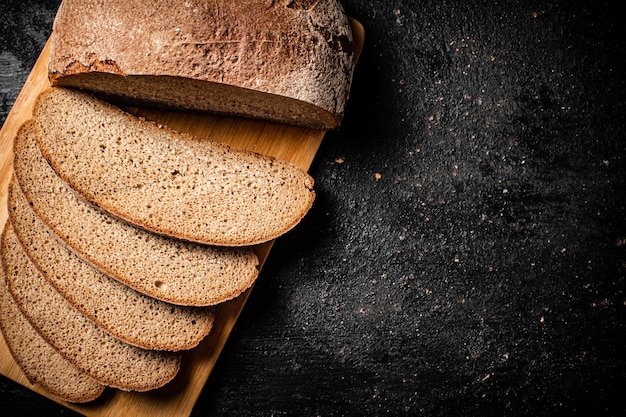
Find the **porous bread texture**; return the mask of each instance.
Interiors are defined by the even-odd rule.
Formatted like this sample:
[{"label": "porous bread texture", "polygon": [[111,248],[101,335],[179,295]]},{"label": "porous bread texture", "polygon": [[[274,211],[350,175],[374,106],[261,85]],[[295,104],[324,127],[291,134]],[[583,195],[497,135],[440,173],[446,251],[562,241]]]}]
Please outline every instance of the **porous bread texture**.
[{"label": "porous bread texture", "polygon": [[331,129],[340,125],[352,81],[354,48],[353,37],[347,16],[338,0],[250,0],[246,1],[202,0],[191,2],[180,0],[153,0],[147,8],[143,0],[63,0],[53,26],[49,75],[52,85],[76,87],[99,92],[135,103],[144,103],[170,108],[213,112],[265,119],[319,129]]},{"label": "porous bread texture", "polygon": [[15,232],[21,244],[33,263],[47,280],[70,304],[108,333],[132,345],[147,349],[178,351],[193,348],[209,333],[213,325],[214,315],[213,309],[208,307],[189,307],[177,306],[160,301],[140,293],[121,283],[101,273],[83,261],[56,239],[53,233],[47,229],[43,223],[38,220],[16,182],[12,180],[9,185],[8,198],[8,212]]},{"label": "porous bread texture", "polygon": [[0,265],[0,329],[11,354],[30,383],[42,388],[52,395],[62,400],[75,403],[82,403],[91,401],[99,397],[104,390],[104,386],[92,378],[81,372],[72,364],[64,358],[49,344],[40,335],[31,325],[18,308],[7,288],[3,269]]},{"label": "porous bread texture", "polygon": [[297,225],[311,207],[314,199],[313,180],[305,171],[283,161],[251,152],[233,149],[223,144],[181,134],[139,119],[87,94],[62,88],[52,88],[41,93],[35,103],[34,114],[36,138],[42,154],[59,176],[86,199],[111,214],[156,233],[204,244],[227,246],[247,246],[265,242],[284,234]]},{"label": "porous bread texture", "polygon": [[1,258],[9,290],[23,314],[38,332],[66,359],[83,372],[105,385],[125,391],[145,391],[161,387],[174,378],[180,369],[180,354],[176,353],[141,349],[121,341],[111,336],[74,309],[46,280],[32,263],[23,249],[9,222],[7,222],[0,248]]},{"label": "porous bread texture", "polygon": [[32,122],[26,122],[19,130],[14,143],[14,172],[21,189],[33,210],[58,238],[82,258],[104,273],[144,294],[173,304],[201,306],[214,305],[236,297],[252,285],[258,275],[258,259],[251,248],[224,248],[202,245],[164,237],[133,226],[108,215],[83,199],[58,177],[42,156],[36,144]]}]

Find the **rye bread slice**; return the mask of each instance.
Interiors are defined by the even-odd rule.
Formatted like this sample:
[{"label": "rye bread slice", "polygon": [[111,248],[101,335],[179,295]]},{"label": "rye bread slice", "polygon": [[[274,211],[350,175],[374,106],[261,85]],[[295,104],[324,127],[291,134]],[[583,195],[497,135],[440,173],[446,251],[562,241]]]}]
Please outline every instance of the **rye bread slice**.
[{"label": "rye bread slice", "polygon": [[13,228],[23,248],[33,263],[52,286],[74,307],[108,333],[132,345],[147,349],[178,351],[195,347],[211,330],[214,318],[213,308],[207,307],[192,307],[178,306],[163,302],[142,294],[96,270],[68,249],[38,220],[13,178],[9,185],[8,196],[8,210]]},{"label": "rye bread slice", "polygon": [[9,292],[6,283],[3,268],[0,266],[0,328],[10,352],[18,365],[30,383],[40,387],[59,399],[70,402],[81,403],[91,401],[99,397],[104,390],[104,386],[92,378],[81,372],[72,364],[60,355],[51,345],[47,343],[22,314]]},{"label": "rye bread slice", "polygon": [[142,293],[173,304],[201,306],[214,305],[235,297],[251,286],[258,275],[258,259],[251,248],[226,248],[196,244],[154,234],[108,215],[82,198],[58,177],[42,156],[36,144],[32,122],[26,122],[19,130],[14,143],[14,172],[20,187],[33,210],[55,235],[77,254],[102,272]]},{"label": "rye bread slice", "polygon": [[42,92],[36,101],[34,112],[36,137],[40,150],[57,174],[88,200],[111,214],[154,232],[200,243],[227,246],[241,246],[257,244],[276,238],[294,227],[310,209],[314,201],[313,180],[305,171],[283,161],[246,151],[236,150],[222,144],[178,133],[141,120],[87,94],[60,88],[53,88]]},{"label": "rye bread slice", "polygon": [[23,249],[9,222],[7,222],[2,238],[0,250],[3,267],[9,290],[23,314],[38,332],[66,359],[83,372],[105,385],[128,391],[145,391],[161,387],[174,378],[180,368],[180,354],[160,351],[146,350],[130,345],[111,336],[89,320],[69,304],[46,280],[32,263]]}]

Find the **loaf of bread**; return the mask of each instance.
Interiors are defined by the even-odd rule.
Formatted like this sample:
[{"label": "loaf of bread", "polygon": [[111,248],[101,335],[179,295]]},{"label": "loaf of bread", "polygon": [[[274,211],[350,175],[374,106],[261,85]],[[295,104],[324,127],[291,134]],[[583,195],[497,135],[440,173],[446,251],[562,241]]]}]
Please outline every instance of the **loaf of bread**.
[{"label": "loaf of bread", "polygon": [[221,248],[191,243],[154,234],[112,217],[92,205],[72,191],[53,171],[41,154],[35,140],[32,122],[27,122],[18,131],[14,144],[14,172],[21,189],[33,210],[55,235],[82,258],[104,273],[144,294],[173,304],[201,306],[214,305],[235,297],[251,286],[258,274],[258,258],[250,248]]},{"label": "loaf of bread", "polygon": [[51,88],[40,94],[35,104],[34,119],[37,143],[43,155],[58,175],[85,198],[108,213],[156,233],[205,244],[228,246],[246,246],[266,242],[287,232],[301,220],[311,207],[314,199],[313,180],[304,170],[282,161],[251,152],[233,149],[222,144],[178,133],[141,120],[87,94],[62,88]]},{"label": "loaf of bread", "polygon": [[18,365],[30,383],[39,386],[53,395],[68,402],[82,403],[94,400],[104,391],[104,386],[92,378],[82,373],[72,364],[65,359],[50,345],[43,338],[30,324],[21,312],[7,289],[3,268],[0,266],[0,328],[10,352]]},{"label": "loaf of bread", "polygon": [[179,351],[195,347],[211,330],[214,318],[213,309],[208,307],[186,307],[169,304],[144,295],[117,281],[101,273],[85,262],[59,242],[55,237],[36,216],[15,181],[9,183],[8,204],[11,223],[20,242],[33,263],[53,287],[73,306],[93,322],[113,336],[133,345],[146,349]]},{"label": "loaf of bread", "polygon": [[337,127],[343,115],[352,79],[354,47],[353,36],[347,16],[338,0],[255,0],[241,1],[219,0],[154,0],[148,3],[141,0],[64,0],[59,8],[53,28],[49,76],[53,85],[81,88],[105,94],[113,98],[171,108],[214,112],[266,119],[320,129],[331,129]]},{"label": "loaf of bread", "polygon": [[43,277],[24,251],[9,222],[7,221],[0,246],[1,259],[9,290],[23,314],[37,331],[66,359],[83,372],[105,385],[128,391],[145,391],[162,386],[174,378],[180,367],[180,354],[176,353],[141,349],[130,345],[111,336],[89,320],[69,304]]}]

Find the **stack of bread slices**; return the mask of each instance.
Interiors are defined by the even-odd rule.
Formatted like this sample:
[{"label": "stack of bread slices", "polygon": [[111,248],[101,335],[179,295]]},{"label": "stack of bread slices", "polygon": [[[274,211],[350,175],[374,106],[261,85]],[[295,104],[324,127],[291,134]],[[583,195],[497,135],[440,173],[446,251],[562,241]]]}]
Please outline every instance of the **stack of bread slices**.
[{"label": "stack of bread slices", "polygon": [[178,372],[181,352],[195,347],[211,331],[215,305],[236,297],[252,285],[258,274],[258,259],[251,246],[276,238],[294,226],[307,213],[314,199],[313,181],[303,170],[282,161],[179,133],[135,117],[88,94],[63,88],[52,88],[41,93],[36,102],[32,118],[21,127],[14,141],[14,168],[7,199],[9,219],[2,234],[1,249],[3,293],[0,325],[10,350],[27,375],[54,394],[71,401],[91,400],[104,385],[124,390],[143,391],[159,387],[171,380]]},{"label": "stack of bread slices", "polygon": [[[190,2],[158,0],[147,5],[134,0],[112,1],[92,19],[101,2],[64,0],[55,21],[49,74],[53,86],[38,96],[31,118],[20,129],[15,139],[13,172],[8,191],[8,219],[0,240],[0,328],[13,356],[29,380],[67,402],[86,402],[99,397],[105,386],[128,391],[146,391],[163,386],[178,374],[183,352],[197,346],[211,331],[216,306],[247,291],[257,278],[259,261],[253,246],[275,239],[296,226],[312,206],[315,195],[312,178],[304,171],[284,161],[180,133],[136,117],[91,94],[95,92],[124,98],[124,102],[149,103],[138,91],[176,89],[178,100],[187,96],[194,110],[220,112],[321,128],[334,128],[342,116],[351,77],[351,31],[338,1],[298,2],[200,2],[202,7],[190,9]],[[247,25],[263,14],[259,26],[282,27],[283,32],[315,43],[286,47],[283,34],[255,32],[253,66],[262,64],[264,52],[270,65],[287,56],[303,70],[291,73],[299,85],[288,91],[284,85],[269,87],[268,77],[284,78],[284,74],[269,74],[259,66],[259,77],[250,85],[250,68],[242,69],[249,51],[244,46],[245,30],[233,17],[207,27],[209,16],[239,15],[245,11]],[[118,62],[106,55],[129,47],[110,40],[144,24],[159,40],[142,39],[158,49],[151,76],[126,73],[134,54],[118,54]],[[180,53],[176,47],[198,49],[198,43],[183,36],[198,36],[198,29],[216,36],[240,36],[237,51],[202,50],[197,57],[185,52],[183,63],[176,59],[177,75],[165,55]],[[190,70],[200,65],[223,68],[237,62],[246,78],[238,86],[231,73],[228,84]],[[177,101],[164,102],[167,92],[149,99],[168,108],[177,107]],[[154,15],[175,10],[177,22],[172,24]],[[163,46],[167,36],[188,40],[170,48]],[[81,24],[100,22],[102,29],[85,32]],[[201,45],[229,45],[229,40],[208,41]],[[217,102],[232,96],[226,112]],[[150,9],[143,21],[136,16],[138,9]],[[238,56],[216,56],[220,53],[242,53]],[[269,36],[267,45],[260,42],[259,37]],[[150,45],[133,45],[137,52]],[[157,21],[162,26],[159,32],[153,26]],[[219,25],[235,22],[230,29]]]}]

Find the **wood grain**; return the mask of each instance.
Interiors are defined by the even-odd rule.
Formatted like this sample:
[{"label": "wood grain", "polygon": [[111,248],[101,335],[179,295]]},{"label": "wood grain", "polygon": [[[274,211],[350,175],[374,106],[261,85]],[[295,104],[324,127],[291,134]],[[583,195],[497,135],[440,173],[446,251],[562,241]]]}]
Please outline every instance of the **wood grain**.
[{"label": "wood grain", "polygon": [[[160,389],[145,393],[131,393],[108,389],[100,399],[88,404],[77,405],[58,400],[37,386],[29,383],[14,361],[0,334],[0,373],[34,391],[87,416],[129,416],[133,417],[152,416],[185,416],[190,414],[211,372],[226,341],[250,294],[251,289],[240,296],[219,306],[214,327],[209,335],[198,347],[185,353],[180,373],[171,383]],[[230,117],[173,112],[165,112],[136,107],[125,109],[136,115],[170,127],[176,130],[223,142],[237,148],[246,149],[283,159],[308,170],[326,132],[267,122]],[[13,140],[19,127],[31,117],[34,102],[39,93],[48,87],[47,68],[49,49],[48,42],[37,60],[0,132],[0,225],[3,226],[7,218],[6,200],[8,183],[12,171],[13,149]],[[364,34],[363,28],[358,22],[351,20],[356,46],[355,62],[363,46]],[[271,249],[273,242],[255,247],[262,267]]]}]

